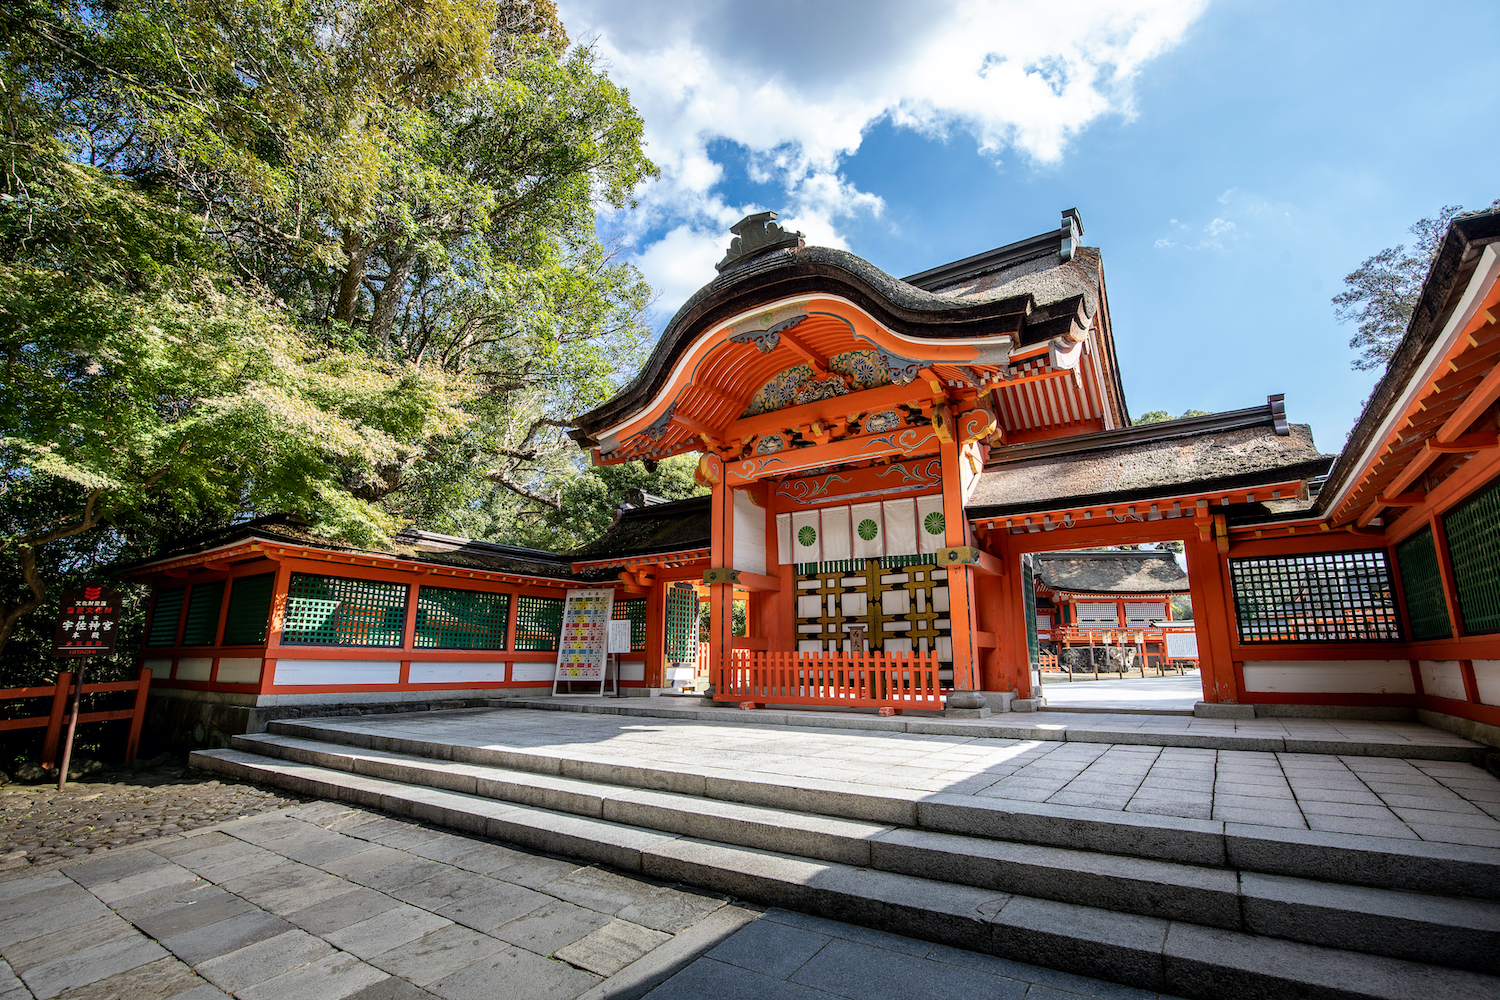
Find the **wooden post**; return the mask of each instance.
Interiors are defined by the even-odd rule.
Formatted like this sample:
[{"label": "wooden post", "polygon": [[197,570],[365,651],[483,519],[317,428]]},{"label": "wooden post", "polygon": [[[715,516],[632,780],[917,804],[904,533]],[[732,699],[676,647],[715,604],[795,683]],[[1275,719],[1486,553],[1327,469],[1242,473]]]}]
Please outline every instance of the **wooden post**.
[{"label": "wooden post", "polygon": [[[950,611],[950,630],[953,660],[953,681],[955,690],[977,690],[974,607],[973,574],[966,564],[954,564],[947,567]],[[940,444],[939,453],[941,462],[944,532],[945,546],[963,546],[968,544],[968,523],[964,508],[961,463],[963,459],[960,442],[954,439]],[[1025,674],[1030,677],[1029,650],[1021,656],[1026,662]]]},{"label": "wooden post", "polygon": [[1199,666],[1205,701],[1231,703],[1238,701],[1239,693],[1234,674],[1231,639],[1232,621],[1232,599],[1216,544],[1212,537],[1205,539],[1195,533],[1185,543],[1185,547],[1199,650]]},{"label": "wooden post", "polygon": [[63,790],[66,782],[78,717],[81,710],[81,698],[83,691],[86,661],[81,660],[77,674],[72,712],[69,719],[61,760],[59,766],[58,789],[59,793]]},{"label": "wooden post", "polygon": [[150,669],[142,668],[139,673],[138,682],[130,728],[126,746],[125,763],[132,763],[136,758],[145,717],[149,687],[152,677]]},{"label": "wooden post", "polygon": [[73,674],[67,671],[59,671],[58,675],[42,752],[42,766],[47,769],[54,767],[61,733],[61,726]]},{"label": "wooden post", "polygon": [[[700,463],[700,472],[712,485],[711,514],[711,568],[728,570],[733,564],[733,539],[734,517],[733,488],[724,480],[722,463],[716,456],[705,454]],[[728,668],[733,664],[733,583],[726,578],[709,586],[710,613],[709,648],[712,673],[721,667]]]}]

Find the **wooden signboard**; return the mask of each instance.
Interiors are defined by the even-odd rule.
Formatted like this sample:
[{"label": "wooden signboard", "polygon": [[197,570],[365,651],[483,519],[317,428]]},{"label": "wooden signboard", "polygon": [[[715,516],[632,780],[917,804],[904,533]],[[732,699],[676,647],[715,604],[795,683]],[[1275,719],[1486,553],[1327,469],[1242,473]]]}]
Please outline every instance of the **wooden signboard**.
[{"label": "wooden signboard", "polygon": [[614,593],[612,588],[568,590],[564,609],[558,659],[554,679],[553,694],[557,693],[558,683],[580,681],[597,682],[602,697],[606,682],[605,669]]}]

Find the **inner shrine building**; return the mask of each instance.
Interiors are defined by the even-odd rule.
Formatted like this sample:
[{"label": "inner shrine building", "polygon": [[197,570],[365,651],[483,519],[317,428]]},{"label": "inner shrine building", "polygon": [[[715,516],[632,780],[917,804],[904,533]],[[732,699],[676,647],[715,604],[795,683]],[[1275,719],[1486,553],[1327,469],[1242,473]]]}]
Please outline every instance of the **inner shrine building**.
[{"label": "inner shrine building", "polygon": [[[1044,581],[1044,629],[1037,630],[1037,554],[1178,542],[1187,575],[1142,585],[1140,606],[1188,592],[1199,669],[1205,715],[1329,711],[1423,714],[1473,734],[1500,726],[1500,467],[1495,404],[1500,395],[1495,214],[1465,216],[1451,226],[1405,341],[1340,455],[1320,453],[1307,426],[1290,422],[1282,397],[1248,386],[1245,409],[1133,426],[1123,390],[1100,250],[1083,245],[1080,213],[1067,210],[1056,229],[900,279],[845,251],[808,245],[765,212],[742,219],[715,278],[678,309],[641,372],[605,404],[576,418],[572,436],[595,464],[652,463],[690,452],[707,495],[669,503],[637,496],[605,534],[571,553],[540,553],[410,532],[385,552],[361,553],[260,528],[180,548],[132,569],[161,594],[182,587],[158,645],[143,652],[160,691],[234,693],[247,705],[306,696],[411,699],[550,692],[544,604],[569,588],[612,587],[616,613],[638,626],[620,670],[622,688],[644,694],[704,672],[719,703],[983,712],[1008,693],[1017,709],[1038,708],[1036,667],[1052,632],[1106,597]],[[390,583],[390,624],[377,654],[355,629],[299,640],[295,579],[321,577]],[[265,577],[265,626],[225,643],[237,574]],[[219,581],[218,627],[184,642],[190,588]],[[326,586],[325,605],[356,621],[364,596]],[[488,647],[473,646],[469,615],[487,615]],[[417,627],[451,618],[457,646]],[[708,601],[707,635],[695,636],[699,599]],[[1121,595],[1121,628],[1151,624],[1132,620]]]}]

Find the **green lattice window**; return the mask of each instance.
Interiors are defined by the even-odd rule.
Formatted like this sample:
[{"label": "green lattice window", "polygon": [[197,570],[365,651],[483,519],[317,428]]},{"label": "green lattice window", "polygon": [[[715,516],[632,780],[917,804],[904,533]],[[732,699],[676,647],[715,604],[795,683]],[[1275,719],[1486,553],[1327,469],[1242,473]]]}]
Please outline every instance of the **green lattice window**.
[{"label": "green lattice window", "polygon": [[646,647],[647,602],[645,598],[615,600],[613,608],[613,620],[629,620],[631,624],[631,651],[644,651]]},{"label": "green lattice window", "polygon": [[510,602],[510,594],[480,592],[457,589],[422,586],[419,591],[415,625],[415,646],[419,648],[474,649],[505,650]]},{"label": "green lattice window", "polygon": [[193,585],[189,596],[188,607],[181,645],[186,646],[212,645],[215,638],[225,585],[223,580]]},{"label": "green lattice window", "polygon": [[517,599],[517,611],[515,645],[516,651],[557,651],[561,631],[565,600],[560,598],[519,595]]},{"label": "green lattice window", "polygon": [[667,593],[665,658],[672,663],[697,663],[700,620],[700,608],[696,590],[690,585],[676,584]]},{"label": "green lattice window", "polygon": [[1361,551],[1229,559],[1240,642],[1339,642],[1400,640],[1401,634],[1386,550]]},{"label": "green lattice window", "polygon": [[275,574],[268,573],[254,576],[237,578],[232,580],[222,645],[254,645],[263,643],[266,638]]},{"label": "green lattice window", "polygon": [[1463,629],[1469,634],[1500,631],[1500,479],[1468,499],[1445,516],[1443,522]]},{"label": "green lattice window", "polygon": [[179,621],[187,588],[180,586],[173,588],[157,591],[151,622],[147,635],[147,646],[175,646]]},{"label": "green lattice window", "polygon": [[290,580],[282,639],[283,644],[299,644],[389,648],[402,646],[408,588],[403,584],[294,573]]},{"label": "green lattice window", "polygon": [[1035,574],[1034,556],[1028,554],[1022,556],[1022,571],[1021,578],[1027,634],[1029,661],[1033,666],[1040,663],[1040,648],[1037,632],[1036,611]]},{"label": "green lattice window", "polygon": [[1395,547],[1395,555],[1400,576],[1410,630],[1413,640],[1427,640],[1451,637],[1451,625],[1431,528],[1427,526]]}]

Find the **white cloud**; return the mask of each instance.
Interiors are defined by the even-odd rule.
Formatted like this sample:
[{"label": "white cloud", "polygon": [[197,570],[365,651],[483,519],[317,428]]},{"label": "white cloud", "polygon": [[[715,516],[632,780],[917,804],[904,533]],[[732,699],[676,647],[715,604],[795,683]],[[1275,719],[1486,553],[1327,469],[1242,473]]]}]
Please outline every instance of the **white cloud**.
[{"label": "white cloud", "polygon": [[[562,18],[575,38],[593,39],[613,78],[626,87],[645,120],[648,154],[662,167],[662,178],[641,191],[640,207],[618,223],[635,234],[669,230],[636,258],[670,311],[690,274],[710,276],[732,225],[750,206],[729,206],[713,190],[724,178],[710,145],[724,139],[747,151],[751,180],[781,189],[781,221],[806,232],[810,243],[843,246],[839,226],[854,217],[880,217],[885,204],[877,194],[860,190],[840,172],[842,162],[859,149],[866,129],[883,119],[937,138],[966,134],[983,154],[998,159],[1009,151],[1040,165],[1059,160],[1071,137],[1104,114],[1132,115],[1132,81],[1148,61],[1179,43],[1207,0],[1078,0],[1065,6],[1016,0],[911,3],[907,0],[747,4],[733,0],[702,0],[690,6],[675,0],[562,0]],[[680,262],[680,253],[698,254],[691,266]]]},{"label": "white cloud", "polygon": [[[1180,246],[1184,251],[1225,250],[1239,242],[1285,229],[1286,222],[1277,221],[1292,219],[1292,212],[1289,206],[1272,203],[1258,195],[1241,191],[1233,186],[1215,198],[1215,207],[1198,215],[1200,220],[1205,216],[1211,216],[1208,222],[1190,224],[1173,217],[1167,224],[1178,240],[1163,236],[1155,241],[1155,249],[1165,249]],[[1197,237],[1186,235],[1190,232],[1199,233]]]}]

